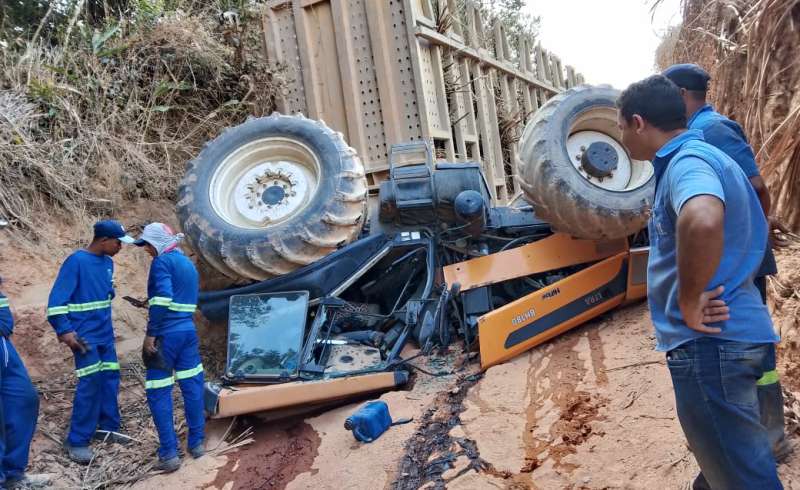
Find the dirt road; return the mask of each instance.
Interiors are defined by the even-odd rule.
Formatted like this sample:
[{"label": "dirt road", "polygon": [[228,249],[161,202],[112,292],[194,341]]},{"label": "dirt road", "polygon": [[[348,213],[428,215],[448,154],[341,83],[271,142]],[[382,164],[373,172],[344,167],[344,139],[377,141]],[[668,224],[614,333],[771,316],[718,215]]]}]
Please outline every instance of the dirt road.
[{"label": "dirt road", "polygon": [[[325,489],[497,488],[582,489],[629,488],[679,488],[697,472],[676,420],[670,379],[662,355],[653,351],[654,340],[645,304],[623,308],[479,375],[476,361],[464,364],[464,355],[454,348],[447,357],[415,360],[430,372],[457,370],[452,374],[434,377],[418,373],[412,389],[383,394],[394,417],[415,417],[412,423],[393,428],[372,444],[357,443],[342,425],[359,404],[346,405],[315,416],[276,422],[243,421],[255,427],[254,442],[238,451],[188,462],[175,474],[136,478],[138,489],[189,488],[246,489],[254,488]],[[91,471],[67,462],[57,443],[65,430],[71,394],[72,358],[56,341],[43,315],[48,289],[63,254],[55,256],[49,250],[70,250],[81,245],[77,238],[65,233],[54,243],[32,249],[0,240],[0,264],[18,321],[15,340],[44,398],[32,459],[33,469],[55,471],[60,478],[56,488],[77,488],[85,481],[116,472],[105,468],[121,456],[112,450],[100,454]],[[138,356],[145,318],[143,312],[119,301],[113,311],[125,384],[126,409],[136,412],[123,414],[126,429],[145,440],[136,457],[149,463],[156,439],[137,378],[130,371]],[[780,277],[771,285],[776,321],[784,335],[781,363],[785,386],[800,393],[800,339],[797,321],[800,304],[800,247],[779,254]],[[131,248],[117,257],[117,290],[122,294],[143,295],[147,260]],[[800,488],[800,455],[793,455],[780,471],[786,488]]]},{"label": "dirt road", "polygon": [[[676,419],[670,379],[662,355],[653,351],[654,340],[645,305],[635,305],[579,328],[542,347],[489,370],[478,380],[462,375],[433,378],[421,374],[412,390],[384,394],[395,417],[414,416],[414,423],[394,428],[372,444],[357,443],[342,427],[343,421],[358,405],[348,405],[303,421],[299,431],[314,457],[309,467],[288,480],[285,473],[275,473],[274,487],[268,478],[261,488],[319,489],[414,488],[488,489],[495,488],[645,489],[650,488],[678,489],[698,471]],[[209,488],[249,488],[247,465],[226,462]],[[780,471],[786,488],[800,488],[800,455],[793,455]],[[271,436],[273,446],[292,440],[291,434],[279,431]],[[249,448],[229,458],[248,458]],[[308,437],[309,426],[318,437]]]}]

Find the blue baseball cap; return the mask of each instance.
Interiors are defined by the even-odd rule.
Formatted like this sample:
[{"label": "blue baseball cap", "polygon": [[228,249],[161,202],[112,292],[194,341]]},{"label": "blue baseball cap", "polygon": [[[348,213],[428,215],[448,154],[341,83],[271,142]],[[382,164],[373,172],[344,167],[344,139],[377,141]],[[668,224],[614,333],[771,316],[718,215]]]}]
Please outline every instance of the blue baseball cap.
[{"label": "blue baseball cap", "polygon": [[112,220],[102,220],[94,224],[94,238],[115,238],[126,244],[130,244],[134,243],[134,239],[126,234],[124,227],[118,221]]},{"label": "blue baseball cap", "polygon": [[678,86],[687,90],[698,91],[706,91],[708,83],[711,77],[703,68],[695,64],[676,64],[669,67],[662,72],[662,75],[669,79]]}]

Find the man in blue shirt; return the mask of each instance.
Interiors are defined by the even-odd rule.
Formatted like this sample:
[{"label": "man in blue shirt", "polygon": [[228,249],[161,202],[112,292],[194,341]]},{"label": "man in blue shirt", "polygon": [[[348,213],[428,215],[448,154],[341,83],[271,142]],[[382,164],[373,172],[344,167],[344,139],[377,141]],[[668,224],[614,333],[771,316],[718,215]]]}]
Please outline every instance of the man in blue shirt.
[{"label": "man in blue shirt", "polygon": [[49,479],[44,475],[26,475],[25,471],[28,464],[30,447],[35,431],[39,408],[38,394],[32,383],[25,367],[11,340],[13,332],[14,322],[8,299],[0,291],[0,488],[37,488],[47,485]]},{"label": "man in blue shirt", "polygon": [[192,457],[198,458],[204,455],[204,437],[203,368],[198,347],[199,343],[193,319],[199,292],[199,277],[194,265],[177,247],[183,234],[174,234],[168,226],[162,223],[151,223],[145,227],[142,234],[134,243],[144,248],[153,258],[148,279],[149,317],[143,349],[143,355],[146,368],[146,389],[147,399],[158,433],[160,444],[156,468],[168,472],[177,470],[181,464],[178,454],[178,445],[173,423],[172,387],[177,380],[183,397],[186,420],[188,428],[187,447]]},{"label": "man in blue shirt", "polygon": [[741,169],[728,155],[704,141],[702,131],[686,129],[685,106],[678,87],[665,77],[658,74],[630,86],[618,97],[619,119],[623,142],[634,159],[653,161],[657,186],[649,228],[651,244],[648,268],[648,299],[659,351],[665,351],[674,387],[679,420],[701,470],[693,485],[695,489],[782,488],[766,430],[760,421],[756,381],[763,376],[771,345],[777,341],[768,312],[753,282],[767,246],[767,223],[754,189]]},{"label": "man in blue shirt", "polygon": [[[666,69],[662,74],[679,86],[685,105],[689,129],[698,129],[703,131],[705,141],[721,150],[729,156],[741,167],[757,194],[763,211],[771,227],[773,226],[770,216],[771,200],[768,190],[761,176],[751,147],[740,125],[715,111],[706,101],[707,88],[710,77],[706,71],[694,64],[677,64]],[[771,360],[769,369],[758,383],[758,390],[762,423],[767,429],[776,459],[781,462],[792,452],[792,446],[785,437],[782,390],[775,362],[775,351],[773,347],[769,355]],[[777,267],[772,247],[768,245],[765,255],[755,279],[755,283],[761,294],[763,303],[766,303],[766,276],[777,274]]]},{"label": "man in blue shirt", "polygon": [[113,256],[120,251],[122,243],[133,243],[133,239],[126,234],[121,224],[110,219],[94,224],[94,238],[89,246],[70,255],[61,266],[48,300],[47,317],[57,334],[59,341],[65,344],[73,351],[78,381],[74,398],[70,430],[64,445],[71,460],[87,465],[94,457],[89,445],[92,438],[121,443],[128,442],[128,438],[119,434],[120,417],[117,399],[120,379],[118,362],[115,349],[111,310],[111,305],[114,294],[113,283]]}]

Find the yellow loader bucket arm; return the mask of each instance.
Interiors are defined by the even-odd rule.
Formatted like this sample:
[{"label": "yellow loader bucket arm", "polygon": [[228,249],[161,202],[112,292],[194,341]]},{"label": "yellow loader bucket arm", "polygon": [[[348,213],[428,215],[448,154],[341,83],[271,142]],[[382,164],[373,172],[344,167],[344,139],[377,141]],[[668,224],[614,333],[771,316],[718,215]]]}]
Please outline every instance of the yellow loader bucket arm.
[{"label": "yellow loader bucket arm", "polygon": [[444,267],[443,275],[449,286],[459,282],[462,292],[536,274],[582,264],[593,264],[546,287],[524,296],[479,317],[477,322],[482,369],[503,362],[601,314],[621,304],[643,298],[646,294],[646,269],[648,248],[630,249],[627,240],[599,241],[575,239],[563,234],[555,234],[547,238],[516,248],[454,264]]}]

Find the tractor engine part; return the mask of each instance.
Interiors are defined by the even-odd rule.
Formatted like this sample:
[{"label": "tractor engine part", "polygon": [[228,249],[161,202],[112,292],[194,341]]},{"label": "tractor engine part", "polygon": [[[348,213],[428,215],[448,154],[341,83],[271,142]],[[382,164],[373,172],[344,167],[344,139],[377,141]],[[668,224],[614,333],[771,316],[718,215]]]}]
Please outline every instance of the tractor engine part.
[{"label": "tractor engine part", "polygon": [[487,221],[487,203],[483,196],[479,192],[472,190],[467,190],[459,193],[456,197],[454,205],[455,211],[459,224],[463,224],[465,232],[473,238],[478,238],[482,232],[486,229]]},{"label": "tractor engine part", "polygon": [[[468,195],[472,201],[482,201],[482,209],[488,208],[491,200],[480,166],[475,163],[454,164],[450,163],[441,163],[436,165],[434,172],[425,164],[415,164],[395,169],[394,176],[380,185],[380,220],[385,223],[392,223],[399,226],[428,226],[440,222],[449,225],[456,225],[465,221],[456,213],[456,199],[464,191],[473,191]],[[484,217],[482,226],[486,226]]]},{"label": "tractor engine part", "polygon": [[621,144],[621,132],[617,126],[617,112],[615,105],[619,92],[609,87],[595,87],[583,85],[556,95],[537,111],[526,126],[519,145],[519,171],[525,199],[531,203],[537,216],[550,224],[554,230],[566,233],[578,238],[593,239],[616,239],[636,233],[646,225],[653,200],[655,185],[652,163],[632,159]]},{"label": "tractor engine part", "polygon": [[322,123],[299,116],[275,115],[251,119],[240,125],[228,129],[206,145],[199,155],[189,163],[186,174],[180,185],[177,212],[180,223],[190,245],[213,268],[233,279],[262,280],[282,275],[318,260],[357,238],[365,221],[367,192],[364,168],[355,151],[346,144],[341,136]]}]

